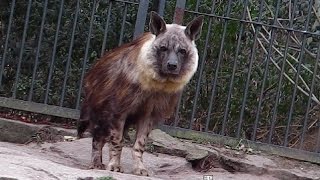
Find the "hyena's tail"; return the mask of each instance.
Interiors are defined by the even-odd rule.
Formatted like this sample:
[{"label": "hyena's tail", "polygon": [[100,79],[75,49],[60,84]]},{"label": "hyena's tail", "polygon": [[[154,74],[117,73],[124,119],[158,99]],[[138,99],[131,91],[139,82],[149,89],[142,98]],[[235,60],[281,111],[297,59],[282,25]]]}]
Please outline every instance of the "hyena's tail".
[{"label": "hyena's tail", "polygon": [[81,108],[80,117],[77,122],[77,137],[78,139],[82,138],[84,133],[88,128],[90,124],[90,113],[91,111],[89,107],[85,106],[84,106]]}]

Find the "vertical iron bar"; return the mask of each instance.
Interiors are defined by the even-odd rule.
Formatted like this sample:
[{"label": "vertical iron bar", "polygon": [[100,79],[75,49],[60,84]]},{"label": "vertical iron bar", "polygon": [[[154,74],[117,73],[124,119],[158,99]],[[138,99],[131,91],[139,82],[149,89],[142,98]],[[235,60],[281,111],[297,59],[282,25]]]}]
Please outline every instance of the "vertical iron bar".
[{"label": "vertical iron bar", "polygon": [[166,0],[159,0],[158,14],[161,16],[164,16],[164,12],[166,3]]},{"label": "vertical iron bar", "polygon": [[[205,132],[209,132],[208,131],[210,120],[212,107],[212,103],[210,103],[209,107],[206,121]],[[208,29],[208,33],[206,39],[206,46],[204,47],[207,47],[207,45],[209,38],[209,33],[211,28],[212,18],[210,18],[209,23]],[[201,65],[204,64],[205,58],[203,58],[202,61],[203,61]],[[198,77],[201,78],[202,74],[202,70],[200,70],[201,75]],[[198,82],[199,87],[200,89],[200,78]],[[207,53],[206,49],[205,52],[204,56],[206,56],[206,51]],[[196,95],[197,97],[197,92]],[[198,89],[198,86],[197,87]]]},{"label": "vertical iron bar", "polygon": [[64,101],[64,99],[66,88],[67,78],[69,71],[71,60],[72,52],[74,43],[74,39],[77,23],[79,12],[80,0],[77,1],[77,2],[75,14],[73,26],[72,31],[70,44],[68,53],[67,62],[65,67],[64,80],[63,84],[61,97],[60,102],[60,106],[62,106]]},{"label": "vertical iron bar", "polygon": [[0,75],[0,88],[2,85],[2,78],[4,70],[4,66],[6,58],[6,55],[8,47],[10,33],[12,24],[14,11],[16,2],[14,1],[16,0],[12,0],[12,3],[10,11],[9,22],[7,31],[6,36],[5,44],[4,49],[3,56],[1,64]]},{"label": "vertical iron bar", "polygon": [[155,11],[157,11],[157,13],[161,16],[165,15],[164,14],[164,12],[166,0],[153,0],[153,8],[151,8]]},{"label": "vertical iron bar", "polygon": [[[216,68],[215,69],[215,74],[214,79],[212,83],[212,87],[210,101],[209,108],[213,108],[212,107],[213,103],[213,100],[215,96],[216,87],[218,79],[218,75],[221,61],[224,47],[224,43],[227,29],[228,22],[225,18],[224,21],[224,25],[223,32],[220,45],[219,55]],[[228,2],[226,17],[228,17],[230,14],[232,1],[230,0]],[[225,127],[225,122],[223,122],[222,131],[221,133],[223,136]],[[211,109],[210,110],[210,114],[208,114],[209,117],[211,113]]]},{"label": "vertical iron bar", "polygon": [[49,67],[49,71],[47,83],[45,95],[44,104],[47,104],[48,102],[49,92],[51,84],[53,69],[54,71],[54,65],[56,53],[57,44],[58,40],[58,36],[59,34],[61,21],[63,10],[64,0],[61,0],[61,2],[59,12],[57,24],[54,43],[53,49],[53,53],[51,59],[51,61]]},{"label": "vertical iron bar", "polygon": [[183,92],[180,93],[182,94],[180,94],[177,106],[176,105],[175,119],[174,127],[177,127],[178,123],[179,111],[181,104]]},{"label": "vertical iron bar", "polygon": [[[284,56],[282,60],[282,64],[280,73],[279,82],[277,89],[275,104],[273,110],[273,112],[271,121],[271,125],[268,139],[268,143],[271,144],[272,138],[274,131],[276,122],[277,110],[277,109],[279,102],[281,91],[282,84],[284,72],[284,69],[286,64],[287,54],[289,47],[289,43],[290,35],[292,31],[288,31],[286,39],[285,49]],[[297,6],[297,0],[294,0],[293,5],[293,9],[289,23],[289,28],[292,29],[293,25],[293,21],[295,18],[295,14]]]},{"label": "vertical iron bar", "polygon": [[[289,134],[290,126],[292,120],[292,116],[294,108],[295,99],[297,91],[297,86],[301,69],[302,60],[305,52],[306,38],[306,33],[303,33],[303,37],[300,55],[299,58],[298,67],[297,71],[295,75],[295,83],[293,92],[292,96],[292,100],[290,106],[289,115],[287,124],[286,129],[284,142],[284,146],[287,146],[288,144],[288,138]],[[312,4],[313,4],[313,0],[311,0],[310,2],[309,0],[308,14],[307,18],[305,22],[304,32],[306,32],[308,29],[309,22],[311,14]]]},{"label": "vertical iron bar", "polygon": [[17,88],[19,82],[19,78],[21,67],[22,60],[24,51],[24,47],[27,35],[27,32],[29,20],[31,9],[32,0],[29,0],[27,9],[25,21],[23,34],[22,39],[20,52],[19,57],[17,69],[16,74],[15,81],[13,87],[13,93],[12,97],[15,98],[16,98],[16,94]]},{"label": "vertical iron bar", "polygon": [[124,9],[122,22],[120,36],[118,45],[119,47],[122,43],[124,31],[125,24],[126,20],[127,12],[127,6],[128,6],[126,2],[124,8]]},{"label": "vertical iron bar", "polygon": [[[219,69],[223,51],[226,32],[228,21],[225,21],[223,33],[221,43],[219,55],[215,74],[211,95],[210,101],[211,100],[212,102],[215,96],[215,93],[218,79]],[[231,8],[231,2],[233,1],[229,1],[228,4],[227,13],[226,17],[229,17]],[[224,135],[226,123],[225,119],[224,121],[223,119],[221,134]]]},{"label": "vertical iron bar", "polygon": [[39,57],[41,46],[43,33],[44,25],[46,17],[47,10],[48,0],[45,0],[44,4],[44,8],[43,11],[41,24],[39,37],[38,44],[36,52],[36,55],[34,67],[32,76],[31,87],[30,86],[28,101],[32,101],[33,92],[35,80],[36,76],[37,68],[39,61]]},{"label": "vertical iron bar", "polygon": [[[201,82],[202,80],[202,76],[204,69],[204,65],[205,65],[208,47],[211,30],[212,22],[212,18],[210,17],[207,31],[205,43],[205,47],[203,51],[204,51],[201,59],[201,63],[199,72],[199,76],[197,81],[196,92],[194,99],[194,102],[191,117],[190,122],[190,127],[189,125],[190,130],[192,128],[192,124],[195,114],[195,113],[197,106],[197,100],[199,95]],[[212,2],[211,9],[211,14],[213,14],[215,10],[215,0]],[[209,121],[207,121],[208,126],[209,125]],[[206,130],[207,132],[207,127]]]},{"label": "vertical iron bar", "polygon": [[[224,117],[223,122],[227,121],[228,114],[231,101],[231,97],[234,84],[235,72],[236,71],[238,62],[237,63],[239,53],[240,51],[241,39],[244,29],[244,22],[241,22],[240,20],[240,29],[238,37],[237,46],[234,60],[232,74],[230,82],[229,87],[228,95],[225,109],[224,113]],[[244,5],[243,11],[242,12],[242,16],[241,20],[245,20],[246,16],[246,9],[248,5],[248,0],[245,0]],[[238,137],[239,139],[242,122],[239,122],[239,124],[237,132],[237,139]]]},{"label": "vertical iron bar", "polygon": [[[196,5],[195,12],[198,12],[199,10],[199,8],[200,0],[197,0]],[[216,0],[214,0],[214,1],[215,1]]]},{"label": "vertical iron bar", "polygon": [[313,71],[313,75],[310,90],[308,100],[307,107],[303,123],[303,127],[302,132],[300,138],[300,142],[299,149],[302,149],[302,147],[307,126],[308,118],[310,106],[313,94],[312,91],[313,93],[315,82],[317,72],[318,64],[319,63],[320,63],[319,57],[320,53],[320,43],[318,43],[318,47],[317,54],[315,61],[315,66]]},{"label": "vertical iron bar", "polygon": [[[186,0],[177,0],[176,3],[176,5],[173,19],[173,23],[178,24],[182,24],[183,20],[184,13],[186,2]],[[177,107],[175,114],[175,122],[174,126],[177,127],[178,123],[178,119],[179,113],[180,108],[183,94],[183,91],[180,95]]]},{"label": "vertical iron bar", "polygon": [[268,74],[269,64],[272,53],[273,44],[274,40],[275,26],[277,25],[277,21],[280,7],[280,0],[277,0],[277,2],[274,16],[273,23],[274,26],[272,27],[271,28],[270,38],[268,50],[264,73],[263,76],[262,84],[260,93],[258,105],[256,115],[255,121],[254,123],[253,134],[251,138],[251,139],[253,142],[256,138],[257,129],[260,116],[260,112],[264,95],[265,86]]},{"label": "vertical iron bar", "polygon": [[144,29],[148,11],[149,4],[149,0],[140,0],[137,14],[136,25],[135,23],[134,39],[135,39],[141,34],[144,32]]},{"label": "vertical iron bar", "polygon": [[89,52],[90,44],[91,37],[93,25],[94,17],[97,4],[97,0],[94,0],[93,7],[91,15],[89,30],[88,35],[87,41],[86,45],[85,54],[82,65],[83,65],[81,75],[79,86],[78,94],[77,96],[76,109],[79,109],[81,97],[82,90],[82,86],[85,72],[86,72],[86,65],[88,60],[88,56]]},{"label": "vertical iron bar", "polygon": [[106,46],[107,36],[109,26],[111,13],[112,3],[114,1],[109,1],[109,5],[108,9],[107,18],[106,24],[105,26],[104,37],[102,45],[100,57],[102,57],[104,55]]},{"label": "vertical iron bar", "polygon": [[184,14],[186,2],[186,0],[177,0],[176,3],[176,5],[173,19],[173,23],[178,24],[180,24],[181,25],[183,21]]},{"label": "vertical iron bar", "polygon": [[318,125],[318,135],[316,144],[315,151],[316,153],[320,153],[320,121],[318,121],[317,125],[318,123],[317,127]]},{"label": "vertical iron bar", "polygon": [[271,123],[268,140],[268,143],[271,144],[276,122],[277,110],[277,109],[279,102],[281,91],[282,84],[284,71],[285,69],[286,62],[288,49],[289,49],[289,41],[291,32],[290,30],[287,34],[285,48],[284,56],[282,59],[282,63],[280,73],[279,81],[277,89],[275,104],[274,104],[272,117],[271,119]]},{"label": "vertical iron bar", "polygon": [[[251,51],[249,65],[247,77],[246,81],[245,86],[244,94],[241,108],[240,112],[240,116],[239,121],[242,122],[243,122],[244,111],[245,109],[248,92],[249,85],[251,77],[251,73],[252,69],[253,61],[254,60],[256,51],[255,51],[257,44],[257,37],[261,29],[261,25],[258,25],[254,33],[254,39],[253,46]],[[262,11],[264,6],[264,1],[262,0],[260,2],[259,11],[258,22],[261,22],[262,15]]]}]

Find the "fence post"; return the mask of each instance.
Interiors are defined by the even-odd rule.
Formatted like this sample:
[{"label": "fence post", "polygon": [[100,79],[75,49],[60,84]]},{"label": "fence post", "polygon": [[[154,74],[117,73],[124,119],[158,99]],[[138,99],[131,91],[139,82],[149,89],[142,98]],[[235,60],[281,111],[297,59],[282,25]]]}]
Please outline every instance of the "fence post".
[{"label": "fence post", "polygon": [[163,16],[164,14],[164,12],[166,0],[153,0],[152,9],[152,10],[157,12],[160,16]]},{"label": "fence post", "polygon": [[136,22],[135,24],[134,39],[135,39],[141,34],[145,31],[144,30],[147,14],[148,9],[149,5],[149,0],[140,0],[138,9]]},{"label": "fence post", "polygon": [[[176,3],[175,11],[174,12],[173,23],[181,25],[183,21],[184,13],[186,2],[186,0],[177,0]],[[179,112],[181,104],[182,98],[182,94],[184,93],[181,93],[179,97],[178,104],[177,102],[175,111],[174,120],[174,126],[176,127],[178,126],[179,116]]]},{"label": "fence post", "polygon": [[180,24],[181,25],[183,21],[184,13],[186,2],[186,0],[177,0],[176,3],[176,5],[174,15],[173,22],[177,24]]}]

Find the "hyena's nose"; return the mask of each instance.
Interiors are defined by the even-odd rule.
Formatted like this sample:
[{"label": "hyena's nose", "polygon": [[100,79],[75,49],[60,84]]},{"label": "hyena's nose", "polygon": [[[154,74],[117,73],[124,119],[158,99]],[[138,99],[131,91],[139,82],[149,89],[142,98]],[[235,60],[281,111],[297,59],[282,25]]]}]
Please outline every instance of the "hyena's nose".
[{"label": "hyena's nose", "polygon": [[178,64],[177,61],[170,61],[167,63],[167,67],[169,71],[173,71],[177,69]]}]

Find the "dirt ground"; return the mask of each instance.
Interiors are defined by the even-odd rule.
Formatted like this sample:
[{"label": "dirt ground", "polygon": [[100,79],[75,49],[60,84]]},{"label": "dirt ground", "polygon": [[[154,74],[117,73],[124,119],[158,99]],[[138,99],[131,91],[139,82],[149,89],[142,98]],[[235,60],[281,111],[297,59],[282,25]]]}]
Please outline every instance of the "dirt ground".
[{"label": "dirt ground", "polygon": [[[146,165],[152,173],[151,177],[142,177],[131,175],[132,165],[131,152],[129,148],[124,148],[122,159],[121,159],[125,172],[124,174],[111,172],[106,170],[88,170],[87,167],[90,161],[90,150],[91,138],[86,138],[70,142],[46,143],[40,146],[34,144],[30,145],[20,145],[2,142],[0,144],[0,171],[1,177],[8,177],[26,180],[29,179],[38,180],[63,179],[73,179],[89,177],[103,177],[108,176],[117,179],[155,179],[198,180],[196,179],[202,180],[204,175],[212,175],[216,179],[244,179],[248,180],[252,179],[277,179],[267,175],[263,175],[261,176],[243,173],[230,173],[221,169],[214,172],[200,173],[193,170],[190,164],[183,158],[160,154],[155,155],[149,153],[145,153],[143,158]],[[104,148],[104,161],[106,164],[108,155],[107,148]]]},{"label": "dirt ground", "polygon": [[[2,180],[10,178],[22,180],[43,180],[72,179],[79,180],[84,179],[89,180],[93,179],[108,180],[114,179],[121,180],[149,179],[182,180],[203,180],[207,179],[218,180],[232,179],[239,180],[254,180],[259,179],[263,180],[284,179],[288,179],[292,180],[297,179],[316,179],[320,180],[320,166],[318,165],[272,156],[261,154],[247,154],[221,148],[200,147],[191,143],[181,141],[175,138],[171,137],[160,131],[153,131],[159,133],[153,133],[153,140],[159,144],[168,142],[167,146],[173,149],[184,148],[188,151],[192,150],[193,155],[190,161],[190,152],[188,152],[186,157],[181,157],[158,153],[155,148],[153,153],[146,152],[143,156],[144,162],[151,173],[151,177],[144,177],[132,175],[131,172],[133,169],[131,153],[131,147],[124,147],[121,160],[125,173],[117,173],[106,170],[96,170],[88,169],[91,155],[91,138],[86,138],[70,141],[59,139],[56,141],[49,141],[42,143],[35,143],[21,144],[6,142],[0,142],[0,179]],[[8,129],[9,126],[16,130],[15,135],[27,132],[25,127],[18,129],[16,125],[9,124],[4,125],[3,120],[0,124],[0,136],[3,136],[4,129]],[[194,166],[194,162],[201,162],[200,165],[204,167],[210,165],[211,168],[206,172],[200,171]],[[108,148],[106,144],[103,153],[103,160],[105,164],[108,162]],[[193,159],[198,156],[202,156],[203,152],[208,154],[199,161]],[[28,128],[35,129],[35,126],[26,125]],[[37,133],[33,138],[38,137],[39,133]],[[75,131],[70,131],[71,135]],[[25,124],[18,123],[20,126]]]}]

